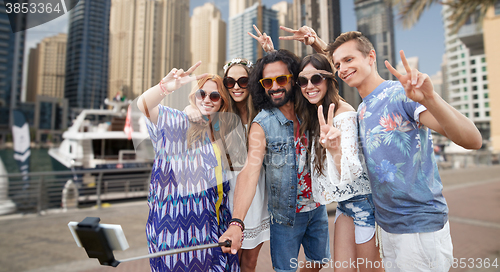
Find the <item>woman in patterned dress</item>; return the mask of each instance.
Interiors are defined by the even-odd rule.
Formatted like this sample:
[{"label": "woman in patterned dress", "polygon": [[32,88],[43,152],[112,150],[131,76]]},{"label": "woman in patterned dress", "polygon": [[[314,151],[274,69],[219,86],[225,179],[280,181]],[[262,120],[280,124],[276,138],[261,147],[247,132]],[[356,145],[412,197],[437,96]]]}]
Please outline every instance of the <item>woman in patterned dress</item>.
[{"label": "woman in patterned dress", "polygon": [[[244,220],[245,228],[243,235],[244,239],[241,248],[238,253],[241,271],[244,272],[250,272],[255,271],[260,250],[264,242],[270,240],[270,216],[268,210],[268,197],[265,182],[264,170],[262,168],[254,199]],[[248,135],[248,127],[252,122],[253,118],[257,115],[257,111],[253,105],[250,93],[247,88],[248,78],[252,67],[252,63],[246,59],[235,58],[223,66],[224,72],[224,78],[223,82],[231,99],[232,105],[232,112],[238,115],[242,123],[245,127],[246,135]],[[233,203],[234,189],[236,185],[236,179],[243,165],[239,165],[233,164],[233,177],[230,181],[229,202],[232,211]],[[193,121],[197,122],[201,122],[200,113],[194,106],[189,105],[184,110]]]},{"label": "woman in patterned dress", "polygon": [[[202,62],[198,62],[186,71],[175,68],[157,84],[142,94],[137,101],[137,105],[146,118],[147,127],[155,150],[155,160],[152,171],[148,201],[150,210],[146,228],[148,247],[150,253],[204,244],[217,243],[219,237],[227,228],[231,217],[227,195],[229,188],[229,165],[246,157],[246,149],[240,148],[241,142],[238,120],[228,112],[231,107],[231,101],[223,85],[221,76],[207,74],[196,77],[190,75]],[[223,254],[220,248],[212,248],[150,259],[151,271],[239,271],[238,259],[237,255]],[[164,97],[188,83],[197,79],[197,88],[189,94],[190,104],[200,110],[207,122],[203,124],[191,123],[185,113],[159,104]],[[231,157],[226,153],[231,150]]]}]

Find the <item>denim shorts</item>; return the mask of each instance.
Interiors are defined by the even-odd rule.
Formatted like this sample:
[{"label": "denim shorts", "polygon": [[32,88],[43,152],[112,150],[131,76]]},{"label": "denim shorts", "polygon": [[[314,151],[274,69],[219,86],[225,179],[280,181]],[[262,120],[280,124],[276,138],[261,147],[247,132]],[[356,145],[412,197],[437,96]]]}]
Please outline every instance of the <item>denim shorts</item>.
[{"label": "denim shorts", "polygon": [[329,262],[330,258],[329,233],[328,226],[328,217],[325,205],[321,206],[311,211],[306,212],[296,213],[295,217],[294,226],[289,226],[276,223],[271,224],[270,247],[273,267],[275,271],[296,271],[300,266],[298,256],[301,244],[303,246],[305,255],[307,261],[313,261],[323,263]]},{"label": "denim shorts", "polygon": [[372,198],[372,194],[367,194],[365,195],[361,195],[355,196],[347,200],[343,201],[337,203],[337,209],[335,221],[342,214],[348,217],[352,218],[355,226],[355,236],[356,244],[361,244],[367,242],[372,238],[375,233],[375,218],[374,214],[375,210]]},{"label": "denim shorts", "polygon": [[375,227],[375,219],[374,212],[375,210],[371,194],[364,195],[355,196],[349,199],[344,201],[338,202],[337,209],[343,214],[353,219],[355,225],[363,227]]}]

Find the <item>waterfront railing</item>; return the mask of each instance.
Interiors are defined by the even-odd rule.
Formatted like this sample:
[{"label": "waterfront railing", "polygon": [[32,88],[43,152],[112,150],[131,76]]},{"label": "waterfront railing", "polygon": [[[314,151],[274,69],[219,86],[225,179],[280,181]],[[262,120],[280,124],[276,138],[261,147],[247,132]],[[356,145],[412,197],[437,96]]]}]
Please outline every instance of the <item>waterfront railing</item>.
[{"label": "waterfront railing", "polygon": [[2,191],[6,195],[0,195],[0,202],[4,200],[9,200],[15,203],[16,209],[15,213],[36,213],[40,214],[49,209],[61,209],[66,210],[84,206],[91,206],[95,205],[100,209],[104,201],[113,201],[126,200],[136,198],[142,198],[146,199],[148,194],[151,171],[150,167],[142,168],[103,169],[87,170],[62,171],[44,172],[33,172],[25,175],[18,173],[14,174],[0,175],[0,178],[7,178],[9,182],[3,182],[0,186],[4,187]]}]

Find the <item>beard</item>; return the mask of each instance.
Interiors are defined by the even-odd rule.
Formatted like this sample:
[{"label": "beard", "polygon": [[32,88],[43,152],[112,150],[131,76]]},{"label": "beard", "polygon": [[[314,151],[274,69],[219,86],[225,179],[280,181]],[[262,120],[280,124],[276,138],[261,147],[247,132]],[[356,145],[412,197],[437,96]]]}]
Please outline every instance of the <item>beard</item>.
[{"label": "beard", "polygon": [[[295,94],[294,90],[292,89],[287,91],[285,88],[281,88],[277,90],[269,90],[266,94],[269,99],[269,100],[274,107],[278,108],[284,105],[288,102],[294,100]],[[284,96],[276,99],[272,97],[272,94],[276,93],[280,93],[278,92],[284,92]]]}]

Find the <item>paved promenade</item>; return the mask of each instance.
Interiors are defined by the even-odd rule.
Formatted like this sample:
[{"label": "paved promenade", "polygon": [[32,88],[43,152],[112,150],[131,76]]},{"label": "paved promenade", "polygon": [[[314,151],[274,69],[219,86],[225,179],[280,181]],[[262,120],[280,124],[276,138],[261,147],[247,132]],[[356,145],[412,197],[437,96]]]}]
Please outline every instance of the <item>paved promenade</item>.
[{"label": "paved promenade", "polygon": [[[76,246],[67,226],[69,221],[80,221],[89,216],[100,217],[102,223],[121,224],[130,246],[129,250],[115,252],[116,259],[123,259],[148,254],[144,227],[148,212],[146,201],[138,201],[124,204],[117,204],[103,209],[81,209],[69,212],[51,211],[42,216],[30,215],[16,215],[0,216],[0,271],[45,271],[52,272],[65,271],[100,272],[110,271],[121,272],[150,272],[148,260],[123,263],[116,268],[100,266],[96,259],[88,259],[85,250]],[[452,271],[482,271],[487,272],[500,271],[500,166],[495,166],[441,171],[444,187],[444,194],[450,209],[450,225],[454,248],[454,256],[458,262]],[[272,271],[268,241],[261,250],[257,271]],[[330,219],[330,239],[333,240],[333,215]],[[484,268],[486,262],[492,263],[496,260],[497,267]],[[321,271],[334,271],[330,267]],[[301,253],[301,260],[305,259]]]}]

